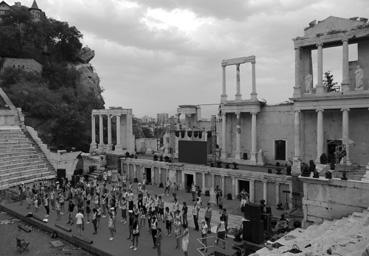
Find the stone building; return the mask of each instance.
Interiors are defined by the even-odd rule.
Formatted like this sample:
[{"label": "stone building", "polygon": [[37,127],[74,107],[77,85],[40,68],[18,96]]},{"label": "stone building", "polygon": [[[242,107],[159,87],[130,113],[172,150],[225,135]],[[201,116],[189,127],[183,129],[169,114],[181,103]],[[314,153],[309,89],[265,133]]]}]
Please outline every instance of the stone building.
[{"label": "stone building", "polygon": [[[46,16],[44,12],[38,7],[36,0],[34,0],[32,4],[28,9],[31,15],[31,17],[33,22],[38,22],[45,18],[46,18]],[[22,6],[21,2],[15,2],[13,6],[11,6],[7,3],[5,1],[1,1],[3,2],[0,2],[0,20],[1,22],[1,17],[9,14],[9,12],[11,12],[13,8],[22,7]]]}]

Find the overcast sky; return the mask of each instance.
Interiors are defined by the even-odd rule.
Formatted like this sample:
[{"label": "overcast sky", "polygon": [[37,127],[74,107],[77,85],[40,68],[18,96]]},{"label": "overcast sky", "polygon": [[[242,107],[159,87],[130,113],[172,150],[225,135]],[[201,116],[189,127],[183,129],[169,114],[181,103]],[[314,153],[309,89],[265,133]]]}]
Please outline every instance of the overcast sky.
[{"label": "overcast sky", "polygon": [[[347,18],[355,16],[368,17],[369,11],[369,0],[141,0],[37,0],[39,7],[45,11],[47,16],[59,19],[77,27],[84,35],[83,42],[95,51],[95,57],[92,62],[101,80],[101,85],[105,90],[103,95],[107,106],[121,106],[125,108],[132,108],[136,116],[150,115],[155,117],[158,112],[174,113],[178,105],[189,104],[219,103],[221,94],[222,72],[220,64],[222,59],[252,55],[256,55],[256,78],[258,97],[266,100],[270,105],[288,100],[292,95],[292,88],[294,84],[294,55],[292,38],[303,35],[303,29],[314,19],[321,20],[331,15]],[[324,69],[333,71],[336,80],[340,83],[341,53],[340,49],[329,49],[324,56]],[[241,65],[241,90],[243,97],[248,98],[251,90],[251,65]],[[235,93],[235,66],[227,68],[227,93],[229,98],[233,98]],[[350,47],[350,59],[355,59],[355,50]],[[33,0],[24,0],[22,4],[30,6]]]}]

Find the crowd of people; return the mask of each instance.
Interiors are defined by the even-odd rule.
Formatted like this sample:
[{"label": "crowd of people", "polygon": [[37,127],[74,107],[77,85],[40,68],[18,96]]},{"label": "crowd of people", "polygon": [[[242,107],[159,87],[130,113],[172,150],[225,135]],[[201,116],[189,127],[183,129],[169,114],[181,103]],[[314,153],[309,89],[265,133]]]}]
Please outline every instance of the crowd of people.
[{"label": "crowd of people", "polygon": [[[81,236],[85,231],[85,225],[92,224],[94,236],[103,228],[101,218],[107,218],[107,227],[109,231],[109,240],[115,240],[117,228],[128,228],[129,234],[127,240],[131,241],[131,249],[135,251],[139,248],[140,235],[145,229],[151,234],[153,246],[157,251],[157,255],[161,255],[161,242],[164,236],[175,238],[176,249],[181,249],[184,255],[188,255],[189,237],[190,233],[188,226],[189,211],[186,202],[180,205],[175,195],[173,197],[173,203],[166,205],[161,195],[152,194],[146,189],[146,185],[139,183],[135,186],[123,176],[119,175],[114,179],[111,173],[105,172],[101,181],[94,179],[85,180],[82,176],[78,182],[70,182],[66,180],[35,183],[30,186],[19,186],[19,194],[26,200],[27,208],[35,212],[45,211],[45,218],[49,217],[51,211],[56,212],[56,222],[62,221],[61,215],[68,215],[66,225],[76,225],[76,232]],[[200,195],[194,197],[192,215],[196,231],[200,232],[204,246],[203,250],[207,250],[208,242],[208,235],[211,231],[212,208],[208,202],[204,217],[199,226],[199,213],[202,202]],[[216,243],[225,245],[224,240],[226,236],[228,221],[228,215],[226,209],[221,209],[222,213],[217,230],[218,238]],[[168,180],[164,188],[164,195],[170,193],[170,184]],[[117,225],[118,220],[123,225]]]}]

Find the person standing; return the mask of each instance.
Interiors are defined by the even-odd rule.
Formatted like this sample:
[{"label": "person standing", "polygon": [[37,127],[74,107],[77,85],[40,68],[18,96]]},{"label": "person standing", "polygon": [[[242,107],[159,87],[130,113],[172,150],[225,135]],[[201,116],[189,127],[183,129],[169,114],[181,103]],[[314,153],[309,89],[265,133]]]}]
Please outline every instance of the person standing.
[{"label": "person standing", "polygon": [[44,207],[46,211],[46,216],[45,216],[46,218],[49,217],[50,212],[49,203],[49,198],[47,193],[46,192],[44,199]]},{"label": "person standing", "polygon": [[74,210],[74,206],[75,207],[72,199],[69,199],[68,204],[68,220],[67,224],[73,225],[73,220],[72,215]]},{"label": "person standing", "polygon": [[186,202],[183,202],[182,211],[182,223],[183,225],[187,225],[188,227],[188,223],[187,216],[188,208]]},{"label": "person standing", "polygon": [[114,217],[115,219],[114,212],[115,211],[111,210],[108,213],[108,227],[110,232],[110,236],[109,240],[113,240],[114,239],[115,229],[115,224]]},{"label": "person standing", "polygon": [[209,229],[206,221],[204,219],[201,223],[201,232],[202,242],[204,246],[204,248],[202,248],[206,253],[207,251],[207,235],[209,231]]},{"label": "person standing", "polygon": [[176,249],[179,249],[180,244],[179,246],[179,244],[181,235],[181,225],[182,225],[180,216],[180,212],[178,210],[175,214],[174,221],[174,233],[176,240]]},{"label": "person standing", "polygon": [[97,234],[97,212],[96,208],[93,208],[92,213],[93,211],[92,217],[92,221],[94,230],[93,234]]},{"label": "person standing", "polygon": [[77,229],[80,235],[82,234],[83,226],[84,217],[81,211],[80,211],[76,214],[75,219],[76,217],[76,223]]},{"label": "person standing", "polygon": [[161,256],[161,247],[162,233],[161,228],[158,228],[156,236],[156,244],[157,252],[157,256]]},{"label": "person standing", "polygon": [[156,214],[152,215],[151,222],[151,232],[154,246],[153,247],[154,250],[156,247],[156,237],[158,225],[156,215],[154,215]]},{"label": "person standing", "polygon": [[134,218],[132,228],[132,244],[130,248],[134,250],[135,252],[138,248],[138,242],[140,230],[139,228],[138,215],[138,211],[137,214],[134,215]]},{"label": "person standing", "polygon": [[205,220],[207,225],[208,231],[208,233],[211,233],[211,225],[212,211],[210,203],[208,203],[207,206],[205,213]]},{"label": "person standing", "polygon": [[199,212],[200,208],[197,203],[195,203],[192,211],[194,223],[195,225],[195,230],[198,231],[199,231],[199,227],[198,220]]},{"label": "person standing", "polygon": [[170,236],[171,235],[172,227],[173,216],[172,212],[169,211],[169,207],[166,207],[165,209],[165,213],[164,217],[166,225],[167,232],[167,236]]}]

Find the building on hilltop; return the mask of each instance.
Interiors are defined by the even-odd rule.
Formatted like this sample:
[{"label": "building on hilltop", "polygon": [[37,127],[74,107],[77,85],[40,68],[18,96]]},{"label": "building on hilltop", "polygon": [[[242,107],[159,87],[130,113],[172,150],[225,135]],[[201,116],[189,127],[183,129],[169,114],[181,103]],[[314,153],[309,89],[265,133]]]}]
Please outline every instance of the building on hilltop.
[{"label": "building on hilltop", "polygon": [[157,124],[162,125],[164,125],[168,123],[169,115],[168,113],[158,113],[157,116],[157,121],[156,119]]},{"label": "building on hilltop", "polygon": [[7,68],[19,69],[28,72],[41,73],[42,71],[42,66],[40,63],[33,59],[19,58],[3,58],[3,60],[0,56],[0,62],[3,62],[1,67],[1,64],[0,67],[0,73],[1,73]]},{"label": "building on hilltop", "polygon": [[[28,8],[29,11],[31,15],[33,23],[34,22],[38,22],[46,18],[46,16],[44,12],[38,7],[36,0],[34,0],[32,6]],[[15,8],[17,8],[22,7],[21,2],[15,2],[13,6],[11,6],[7,3],[5,1],[1,1],[3,2],[0,2],[0,22],[2,19],[2,17],[7,15]]]}]

